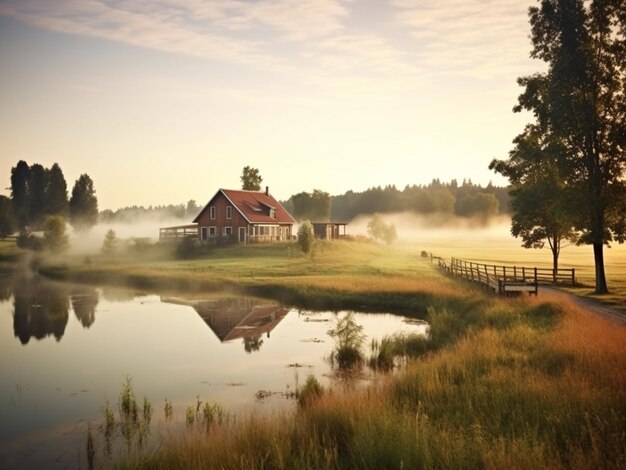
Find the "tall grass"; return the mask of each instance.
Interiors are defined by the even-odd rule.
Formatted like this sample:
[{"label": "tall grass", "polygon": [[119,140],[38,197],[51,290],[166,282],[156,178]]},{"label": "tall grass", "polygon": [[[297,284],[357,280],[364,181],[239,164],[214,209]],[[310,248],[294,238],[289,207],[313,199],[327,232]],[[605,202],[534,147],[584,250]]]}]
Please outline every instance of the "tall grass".
[{"label": "tall grass", "polygon": [[575,305],[564,301],[547,303],[536,299],[506,300],[481,297],[468,300],[458,312],[441,305],[430,308],[431,339],[399,374],[385,375],[370,388],[330,389],[296,413],[283,413],[267,418],[253,417],[217,425],[209,436],[190,433],[167,438],[161,451],[123,462],[128,467],[159,468],[414,468],[419,469],[442,468],[626,468],[626,353],[626,329],[586,313]]}]

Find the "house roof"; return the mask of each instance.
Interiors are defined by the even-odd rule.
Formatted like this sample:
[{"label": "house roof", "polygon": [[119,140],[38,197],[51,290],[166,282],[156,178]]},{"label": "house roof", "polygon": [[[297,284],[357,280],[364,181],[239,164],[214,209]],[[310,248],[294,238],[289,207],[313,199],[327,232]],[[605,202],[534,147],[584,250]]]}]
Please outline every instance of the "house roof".
[{"label": "house roof", "polygon": [[[271,194],[261,191],[219,189],[215,195],[210,200],[193,222],[197,222],[200,216],[220,193],[223,194],[242,215],[249,223],[288,224],[294,224],[295,220]],[[276,210],[274,219],[265,213],[264,207]]]}]

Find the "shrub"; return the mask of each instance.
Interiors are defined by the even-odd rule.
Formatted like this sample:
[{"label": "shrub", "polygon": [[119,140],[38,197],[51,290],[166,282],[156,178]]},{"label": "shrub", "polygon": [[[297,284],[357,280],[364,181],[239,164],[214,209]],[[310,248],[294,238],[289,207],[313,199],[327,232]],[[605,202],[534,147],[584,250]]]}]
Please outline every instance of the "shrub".
[{"label": "shrub", "polygon": [[297,233],[298,237],[298,243],[300,247],[305,255],[309,253],[313,247],[314,241],[314,233],[312,224],[308,221],[303,221],[300,226]]},{"label": "shrub", "polygon": [[303,407],[307,405],[319,397],[324,394],[324,389],[318,381],[315,376],[309,375],[304,385],[297,393],[297,399],[299,406]]},{"label": "shrub", "polygon": [[61,251],[67,248],[68,244],[68,237],[66,233],[66,226],[64,218],[57,216],[49,216],[44,223],[44,246],[51,251]]},{"label": "shrub", "polygon": [[114,230],[109,229],[106,234],[103,243],[102,250],[103,254],[108,255],[112,255],[117,251],[118,243],[119,241]]}]

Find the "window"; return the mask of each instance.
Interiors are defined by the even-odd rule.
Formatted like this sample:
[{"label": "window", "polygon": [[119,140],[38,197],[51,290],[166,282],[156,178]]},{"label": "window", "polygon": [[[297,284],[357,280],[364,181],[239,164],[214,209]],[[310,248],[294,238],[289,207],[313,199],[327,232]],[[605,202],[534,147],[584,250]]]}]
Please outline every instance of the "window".
[{"label": "window", "polygon": [[250,225],[249,230],[249,234],[250,236],[254,236],[254,226],[252,225]]},{"label": "window", "polygon": [[201,239],[203,240],[207,240],[207,227],[201,227]]},{"label": "window", "polygon": [[215,226],[211,226],[210,228],[209,226],[209,237],[215,237],[216,235],[216,228]]},{"label": "window", "polygon": [[226,218],[228,219],[232,219],[232,206],[227,206],[226,209]]},{"label": "window", "polygon": [[269,215],[271,218],[275,218],[276,217],[275,212],[276,212],[275,209],[271,209],[270,208]]},{"label": "window", "polygon": [[232,234],[232,227],[228,226],[229,227],[224,227],[224,235],[227,236],[231,236]]},{"label": "window", "polygon": [[216,216],[216,210],[215,206],[210,206],[210,218],[211,220],[215,220]]}]

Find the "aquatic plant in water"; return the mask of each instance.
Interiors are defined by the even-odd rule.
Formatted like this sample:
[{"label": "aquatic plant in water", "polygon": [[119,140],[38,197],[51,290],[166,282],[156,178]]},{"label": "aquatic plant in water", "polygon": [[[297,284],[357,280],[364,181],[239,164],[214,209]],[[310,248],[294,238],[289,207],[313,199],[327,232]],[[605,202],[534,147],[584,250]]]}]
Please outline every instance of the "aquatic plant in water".
[{"label": "aquatic plant in water", "polygon": [[330,355],[331,364],[335,365],[339,370],[344,371],[354,369],[360,367],[363,363],[364,358],[361,350],[366,336],[362,332],[363,326],[356,323],[353,312],[348,312],[344,317],[339,319],[335,328],[328,331],[328,333],[335,341],[335,349]]}]

